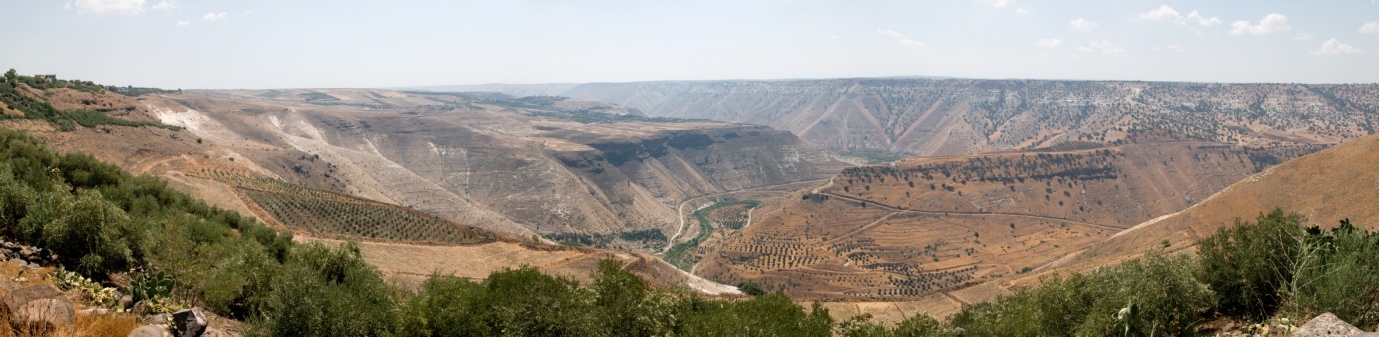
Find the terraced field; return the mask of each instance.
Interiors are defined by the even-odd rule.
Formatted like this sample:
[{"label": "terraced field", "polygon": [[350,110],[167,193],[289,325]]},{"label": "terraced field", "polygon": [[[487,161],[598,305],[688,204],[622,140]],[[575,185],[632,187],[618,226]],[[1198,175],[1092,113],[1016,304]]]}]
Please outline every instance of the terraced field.
[{"label": "terraced field", "polygon": [[278,180],[255,175],[245,172],[218,169],[201,171],[203,177],[228,183],[236,187],[236,192],[265,212],[280,224],[295,230],[303,231],[313,237],[338,238],[361,237],[376,241],[457,244],[470,244],[488,241],[471,228],[411,209],[335,193],[304,188]]}]

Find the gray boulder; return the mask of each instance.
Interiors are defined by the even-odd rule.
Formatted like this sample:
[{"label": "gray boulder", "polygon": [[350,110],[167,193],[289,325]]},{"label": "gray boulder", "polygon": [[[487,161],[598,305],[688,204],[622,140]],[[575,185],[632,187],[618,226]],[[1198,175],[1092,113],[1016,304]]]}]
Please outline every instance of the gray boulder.
[{"label": "gray boulder", "polygon": [[45,330],[73,325],[76,312],[71,301],[64,299],[37,299],[27,303],[11,314],[11,319],[14,324],[20,326],[36,327]]},{"label": "gray boulder", "polygon": [[126,337],[167,337],[167,331],[162,326],[156,325],[145,325],[130,332]]},{"label": "gray boulder", "polygon": [[1354,336],[1363,333],[1363,331],[1340,319],[1332,313],[1325,313],[1312,319],[1297,329],[1291,336],[1298,337],[1320,337],[1343,336]]},{"label": "gray boulder", "polygon": [[30,301],[42,299],[55,299],[62,298],[62,294],[56,287],[51,284],[37,284],[35,285],[19,288],[9,292],[2,299],[5,311],[11,313],[16,313],[19,309]]},{"label": "gray boulder", "polygon": [[184,337],[199,337],[205,332],[208,322],[205,316],[195,309],[184,309],[173,313],[173,323],[175,328],[178,332],[178,335]]},{"label": "gray boulder", "polygon": [[153,325],[164,325],[168,323],[169,319],[168,314],[153,314],[144,316],[143,317],[146,323]]}]

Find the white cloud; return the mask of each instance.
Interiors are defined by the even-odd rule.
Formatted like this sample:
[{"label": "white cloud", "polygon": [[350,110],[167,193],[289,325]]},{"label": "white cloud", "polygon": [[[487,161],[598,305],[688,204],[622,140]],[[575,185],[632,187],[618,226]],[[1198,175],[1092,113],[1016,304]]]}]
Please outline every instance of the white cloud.
[{"label": "white cloud", "polygon": [[1363,34],[1379,34],[1379,22],[1373,21],[1366,23],[1360,27],[1359,32]]},{"label": "white cloud", "polygon": [[1076,51],[1086,53],[1092,53],[1093,51],[1092,49],[1084,46],[1081,46],[1077,48]]},{"label": "white cloud", "polygon": [[1164,21],[1179,25],[1183,25],[1190,22],[1195,23],[1201,26],[1211,26],[1221,24],[1222,20],[1216,17],[1205,17],[1195,9],[1186,16],[1181,15],[1178,11],[1166,5],[1161,5],[1161,7],[1138,15],[1139,21]]},{"label": "white cloud", "polygon": [[1140,21],[1167,21],[1182,25],[1184,22],[1182,17],[1179,12],[1166,5],[1163,5],[1157,9],[1142,13],[1138,15]]},{"label": "white cloud", "polygon": [[151,8],[154,10],[158,10],[169,11],[178,7],[174,2],[166,0],[161,0]]},{"label": "white cloud", "polygon": [[1358,49],[1348,44],[1340,43],[1337,39],[1333,38],[1324,42],[1321,48],[1318,50],[1311,52],[1312,55],[1327,56],[1332,56],[1350,54],[1358,54],[1362,52]]},{"label": "white cloud", "polygon": [[1026,15],[1030,14],[1032,10],[1026,7],[1023,7],[1016,9],[1015,13],[1022,15]]},{"label": "white cloud", "polygon": [[1199,14],[1199,11],[1193,10],[1187,17],[1188,20],[1195,21],[1198,25],[1203,26],[1211,26],[1220,24],[1224,21],[1216,17],[1205,17]]},{"label": "white cloud", "polygon": [[841,39],[841,36],[837,34],[833,34],[828,37],[829,40],[836,40]]},{"label": "white cloud", "polygon": [[1062,44],[1062,40],[1055,38],[1051,39],[1039,39],[1036,45],[1043,47],[1056,47]]},{"label": "white cloud", "polygon": [[180,26],[187,26],[191,24],[191,22],[189,21],[177,21],[177,25]]},{"label": "white cloud", "polygon": [[986,5],[997,8],[1005,8],[1016,2],[1016,0],[982,0],[981,2]]},{"label": "white cloud", "polygon": [[1180,45],[1176,44],[1171,44],[1165,47],[1171,51],[1177,52],[1181,52],[1184,50],[1183,49]]},{"label": "white cloud", "polygon": [[221,13],[209,13],[205,14],[202,18],[202,20],[211,21],[220,20],[224,19],[227,15],[227,13],[223,12],[219,12]]},{"label": "white cloud", "polygon": [[[1089,43],[1092,48],[1087,50],[1087,51],[1091,51],[1091,49],[1094,49],[1106,55],[1114,55],[1121,54],[1125,52],[1125,50],[1116,46],[1108,41],[1102,40],[1104,41],[1093,41]],[[1084,51],[1080,47],[1079,51]]]},{"label": "white cloud", "polygon": [[1256,26],[1247,21],[1237,21],[1232,24],[1232,30],[1229,35],[1264,35],[1288,30],[1291,28],[1287,21],[1287,16],[1274,13],[1266,15]]},{"label": "white cloud", "polygon": [[913,47],[924,47],[925,45],[924,43],[914,40],[906,38],[901,38],[899,42],[901,45]]},{"label": "white cloud", "polygon": [[1313,39],[1314,36],[1310,34],[1306,33],[1298,32],[1293,39],[1293,40],[1298,41],[1304,41]]},{"label": "white cloud", "polygon": [[1100,24],[1090,22],[1080,17],[1076,19],[1069,22],[1070,26],[1076,30],[1087,31],[1096,28]]},{"label": "white cloud", "polygon": [[888,36],[898,38],[903,36],[902,34],[893,30],[883,29],[877,29],[877,33]]},{"label": "white cloud", "polygon": [[99,14],[107,13],[122,14],[136,14],[144,11],[143,7],[147,0],[77,0],[73,2],[64,3],[64,8],[69,9],[75,8],[80,13],[87,13],[87,12]]}]

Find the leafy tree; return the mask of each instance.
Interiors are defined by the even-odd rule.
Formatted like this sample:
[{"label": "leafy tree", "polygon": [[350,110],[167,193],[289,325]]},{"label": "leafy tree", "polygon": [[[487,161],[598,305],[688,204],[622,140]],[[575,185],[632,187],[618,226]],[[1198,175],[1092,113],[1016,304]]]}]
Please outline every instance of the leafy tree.
[{"label": "leafy tree", "polygon": [[652,310],[644,303],[650,290],[648,285],[638,277],[622,270],[622,264],[615,260],[606,259],[599,262],[599,269],[595,274],[595,281],[590,286],[596,297],[594,304],[599,308],[600,316],[598,320],[608,325],[619,327],[610,331],[610,335],[621,336],[646,336],[663,334],[664,326],[656,326],[657,321],[645,319],[647,312]]},{"label": "leafy tree", "polygon": [[755,296],[760,296],[765,294],[766,292],[760,285],[750,282],[742,282],[736,285],[742,292],[748,295]]}]

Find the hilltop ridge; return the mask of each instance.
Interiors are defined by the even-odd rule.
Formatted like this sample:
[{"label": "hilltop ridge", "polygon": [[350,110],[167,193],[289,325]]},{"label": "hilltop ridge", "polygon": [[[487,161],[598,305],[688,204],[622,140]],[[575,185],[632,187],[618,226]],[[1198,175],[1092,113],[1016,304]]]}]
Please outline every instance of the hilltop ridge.
[{"label": "hilltop ridge", "polygon": [[1379,84],[1248,84],[1117,81],[1005,80],[890,78],[763,81],[674,81],[619,83],[585,83],[570,89],[564,96],[605,101],[640,110],[649,116],[708,119],[765,125],[792,132],[809,141],[836,151],[875,151],[924,156],[968,154],[1005,150],[1033,149],[1073,141],[1115,142],[1138,130],[1168,130],[1194,139],[1257,146],[1276,144],[1332,144],[1374,133],[1379,101]]}]

